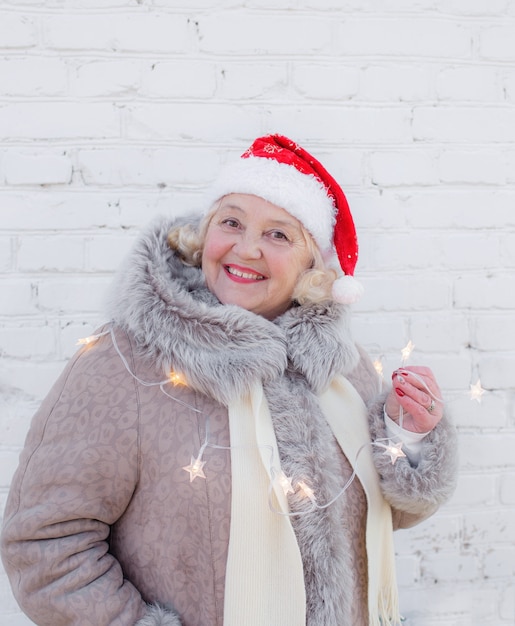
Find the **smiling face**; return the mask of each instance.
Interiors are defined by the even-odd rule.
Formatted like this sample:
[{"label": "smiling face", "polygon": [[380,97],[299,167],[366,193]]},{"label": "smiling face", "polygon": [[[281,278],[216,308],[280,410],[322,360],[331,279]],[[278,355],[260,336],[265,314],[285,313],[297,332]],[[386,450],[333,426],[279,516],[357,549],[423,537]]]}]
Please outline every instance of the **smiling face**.
[{"label": "smiling face", "polygon": [[259,197],[245,194],[231,194],[224,197],[212,218],[206,233],[202,257],[202,267],[209,290],[224,304],[235,304],[269,319],[273,319],[287,310],[291,304],[293,290],[301,273],[311,266],[312,259],[303,229],[299,221],[283,209]]}]

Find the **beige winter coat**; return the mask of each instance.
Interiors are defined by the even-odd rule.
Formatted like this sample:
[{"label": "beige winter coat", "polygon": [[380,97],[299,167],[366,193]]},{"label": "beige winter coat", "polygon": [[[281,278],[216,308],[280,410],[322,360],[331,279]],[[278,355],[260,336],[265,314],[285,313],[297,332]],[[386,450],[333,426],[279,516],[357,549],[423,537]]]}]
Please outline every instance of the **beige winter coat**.
[{"label": "beige winter coat", "polygon": [[[385,435],[376,372],[350,339],[345,310],[336,306],[295,307],[273,323],[241,309],[219,305],[205,288],[200,270],[184,267],[166,247],[167,222],[162,222],[142,238],[121,274],[113,296],[114,329],[77,353],[66,368],[35,417],[12,486],[4,518],[1,553],[16,597],[24,611],[39,625],[132,625],[145,616],[145,624],[180,624],[187,626],[223,626],[225,572],[231,517],[231,464],[227,404],[257,379],[263,384],[274,423],[281,461],[293,477],[308,470],[320,492],[329,500],[353,472],[326,424],[316,398],[336,374],[346,374],[370,408],[371,440]],[[306,620],[310,626],[367,625],[367,558],[364,539],[367,504],[360,482],[356,480],[332,508],[293,522],[303,560],[308,603]],[[385,496],[394,509],[394,527],[409,526],[429,515],[451,494],[455,482],[454,432],[445,420],[425,441],[420,464],[414,469],[406,458],[393,465],[379,450],[373,453]],[[187,469],[204,443],[205,478],[191,480]],[[165,376],[172,370],[184,374],[189,386],[168,384]],[[149,605],[159,602],[167,608],[164,622]],[[293,511],[303,507],[294,493],[289,500]]]}]

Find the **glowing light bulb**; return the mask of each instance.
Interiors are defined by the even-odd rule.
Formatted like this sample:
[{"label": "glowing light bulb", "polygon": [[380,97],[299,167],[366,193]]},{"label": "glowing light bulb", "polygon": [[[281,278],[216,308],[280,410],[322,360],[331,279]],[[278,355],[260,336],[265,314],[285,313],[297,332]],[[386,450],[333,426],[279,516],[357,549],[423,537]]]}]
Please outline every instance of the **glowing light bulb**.
[{"label": "glowing light bulb", "polygon": [[481,386],[480,379],[478,379],[478,380],[474,385],[470,384],[470,392],[471,396],[470,396],[472,400],[476,400],[479,403],[483,402],[482,401],[482,396],[485,392],[485,391]]},{"label": "glowing light bulb", "polygon": [[87,336],[89,337],[80,338],[78,339],[76,345],[89,345],[94,342],[98,339],[98,335]]},{"label": "glowing light bulb", "polygon": [[298,485],[306,497],[307,497],[314,503],[316,502],[315,495],[314,497],[314,492],[311,487],[310,487],[304,482],[299,480]]},{"label": "glowing light bulb", "polygon": [[294,490],[292,486],[291,478],[289,478],[281,471],[278,475],[276,480],[282,488],[285,496],[289,493],[294,493]]},{"label": "glowing light bulb", "polygon": [[171,371],[169,375],[169,381],[175,386],[187,386],[187,383],[185,377],[180,373],[175,371]]},{"label": "glowing light bulb", "polygon": [[380,359],[376,359],[373,363],[373,365],[380,378],[383,378],[383,365]]},{"label": "glowing light bulb", "polygon": [[385,450],[384,454],[390,456],[390,458],[392,465],[396,462],[398,458],[406,457],[406,454],[402,451],[402,447],[403,443],[401,442],[395,443],[388,439],[388,444],[384,446]]},{"label": "glowing light bulb", "polygon": [[401,350],[402,362],[405,363],[408,359],[412,352],[415,346],[414,345],[411,340],[409,340],[407,345]]},{"label": "glowing light bulb", "polygon": [[197,477],[203,478],[205,479],[206,477],[203,471],[203,468],[206,462],[202,461],[200,457],[196,459],[192,456],[190,465],[181,468],[190,474],[190,484]]}]

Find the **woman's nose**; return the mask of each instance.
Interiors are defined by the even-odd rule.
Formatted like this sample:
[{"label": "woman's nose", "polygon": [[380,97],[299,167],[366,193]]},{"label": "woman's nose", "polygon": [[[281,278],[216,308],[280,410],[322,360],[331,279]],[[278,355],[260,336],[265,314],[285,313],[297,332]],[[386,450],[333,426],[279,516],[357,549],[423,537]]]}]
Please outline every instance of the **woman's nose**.
[{"label": "woman's nose", "polygon": [[244,231],[235,243],[233,247],[234,252],[241,258],[255,259],[260,258],[262,254],[260,242],[261,242],[261,238],[254,234]]}]

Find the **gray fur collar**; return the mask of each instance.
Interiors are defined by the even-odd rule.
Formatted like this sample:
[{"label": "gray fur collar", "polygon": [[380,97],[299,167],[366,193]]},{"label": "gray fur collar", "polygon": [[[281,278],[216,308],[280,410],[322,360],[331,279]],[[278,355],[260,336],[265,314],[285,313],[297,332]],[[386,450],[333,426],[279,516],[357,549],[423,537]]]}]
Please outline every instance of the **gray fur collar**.
[{"label": "gray fur collar", "polygon": [[206,287],[201,270],[184,265],[168,246],[166,239],[170,227],[195,220],[161,218],[152,224],[139,239],[119,271],[109,298],[109,312],[113,320],[133,335],[141,353],[154,361],[166,372],[173,369],[184,374],[192,387],[226,405],[244,392],[257,380],[267,384],[288,370],[302,374],[315,394],[323,391],[335,375],[348,373],[358,363],[359,355],[351,338],[346,309],[336,304],[294,307],[272,322],[237,306],[220,304]]}]

